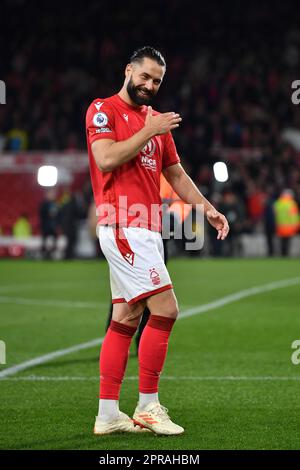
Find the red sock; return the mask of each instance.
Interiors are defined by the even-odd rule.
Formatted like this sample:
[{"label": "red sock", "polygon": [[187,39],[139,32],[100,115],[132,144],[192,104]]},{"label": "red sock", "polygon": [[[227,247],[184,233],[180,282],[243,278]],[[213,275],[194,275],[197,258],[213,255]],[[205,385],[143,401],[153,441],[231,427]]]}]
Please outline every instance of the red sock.
[{"label": "red sock", "polygon": [[102,345],[100,356],[100,399],[106,399],[119,400],[120,390],[124,375],[128,359],[130,344],[136,329],[135,327],[128,326],[112,320]]},{"label": "red sock", "polygon": [[163,368],[167,352],[169,338],[175,319],[165,317],[156,315],[151,315],[141,337],[138,356],[139,358],[139,392],[144,393],[157,393],[160,374]]}]

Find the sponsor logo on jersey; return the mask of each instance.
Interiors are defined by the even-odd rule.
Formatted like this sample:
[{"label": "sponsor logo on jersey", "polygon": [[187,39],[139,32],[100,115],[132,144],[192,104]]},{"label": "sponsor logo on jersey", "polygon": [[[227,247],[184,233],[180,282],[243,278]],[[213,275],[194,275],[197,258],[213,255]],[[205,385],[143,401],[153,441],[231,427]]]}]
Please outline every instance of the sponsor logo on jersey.
[{"label": "sponsor logo on jersey", "polygon": [[96,129],[95,132],[96,133],[110,133],[113,131],[109,128],[107,128],[103,127],[105,128]]},{"label": "sponsor logo on jersey", "polygon": [[156,166],[156,160],[151,158],[149,158],[146,156],[141,156],[141,163],[143,167],[149,170],[156,171],[157,167]]},{"label": "sponsor logo on jersey", "polygon": [[158,273],[155,269],[156,268],[152,268],[148,271],[150,271],[150,278],[152,282],[153,285],[155,286],[159,285],[161,281],[160,278],[160,277]]},{"label": "sponsor logo on jersey", "polygon": [[156,149],[156,145],[153,139],[152,139],[148,141],[148,142],[140,152],[141,164],[144,168],[154,171],[156,171],[157,167],[155,158],[152,158],[154,154]]},{"label": "sponsor logo on jersey", "polygon": [[93,118],[93,124],[98,127],[102,127],[107,125],[108,121],[108,119],[107,115],[103,112],[99,112],[95,114]]},{"label": "sponsor logo on jersey", "polygon": [[123,115],[124,119],[128,122],[128,115],[124,113]]},{"label": "sponsor logo on jersey", "polygon": [[94,104],[96,108],[98,112],[103,104],[103,102],[96,102],[98,103],[94,103]]},{"label": "sponsor logo on jersey", "polygon": [[152,138],[151,141],[150,139],[146,145],[145,145],[141,151],[141,154],[150,157],[152,157],[155,152],[156,148],[156,145],[154,140]]}]

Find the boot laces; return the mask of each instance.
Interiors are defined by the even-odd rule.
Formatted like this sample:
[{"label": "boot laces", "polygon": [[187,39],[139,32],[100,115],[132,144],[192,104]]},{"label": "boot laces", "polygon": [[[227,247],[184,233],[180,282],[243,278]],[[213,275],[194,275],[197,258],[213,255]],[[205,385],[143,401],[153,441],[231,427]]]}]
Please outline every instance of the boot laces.
[{"label": "boot laces", "polygon": [[158,404],[149,411],[152,412],[163,421],[166,421],[170,419],[168,413],[169,410],[165,407],[159,404]]}]

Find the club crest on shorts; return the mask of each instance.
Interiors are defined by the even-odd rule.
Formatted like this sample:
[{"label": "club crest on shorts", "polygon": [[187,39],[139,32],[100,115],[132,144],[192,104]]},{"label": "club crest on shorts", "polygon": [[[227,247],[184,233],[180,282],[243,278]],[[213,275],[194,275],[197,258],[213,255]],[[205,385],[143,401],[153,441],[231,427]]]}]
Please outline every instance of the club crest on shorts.
[{"label": "club crest on shorts", "polygon": [[150,278],[152,282],[152,284],[156,286],[157,285],[159,285],[161,281],[160,278],[159,274],[158,273],[155,269],[156,268],[152,268],[148,271],[150,271]]}]

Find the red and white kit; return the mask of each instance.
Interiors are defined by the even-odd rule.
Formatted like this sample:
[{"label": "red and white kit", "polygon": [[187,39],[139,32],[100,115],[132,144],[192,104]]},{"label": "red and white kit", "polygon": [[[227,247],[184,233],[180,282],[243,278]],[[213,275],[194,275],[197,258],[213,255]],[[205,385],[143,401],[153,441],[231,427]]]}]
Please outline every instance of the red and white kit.
[{"label": "red and white kit", "polygon": [[110,281],[113,303],[124,302],[131,304],[152,294],[161,292],[172,287],[170,277],[164,262],[163,245],[160,232],[154,232],[144,228],[135,227],[121,228],[114,228],[111,226],[103,226],[99,225],[98,232],[101,248],[109,263],[110,271]]},{"label": "red and white kit", "polygon": [[163,249],[161,235],[161,211],[156,209],[161,206],[160,187],[160,176],[163,169],[180,161],[171,133],[153,136],[136,157],[112,171],[103,173],[98,168],[92,153],[91,144],[98,139],[126,140],[144,127],[148,106],[136,107],[130,106],[117,95],[108,98],[94,100],[87,110],[86,121],[87,140],[91,177],[95,202],[98,214],[98,232],[101,248],[109,264],[110,269],[112,296],[113,302],[126,302],[131,303],[157,292],[172,288],[171,281],[163,260]]}]

